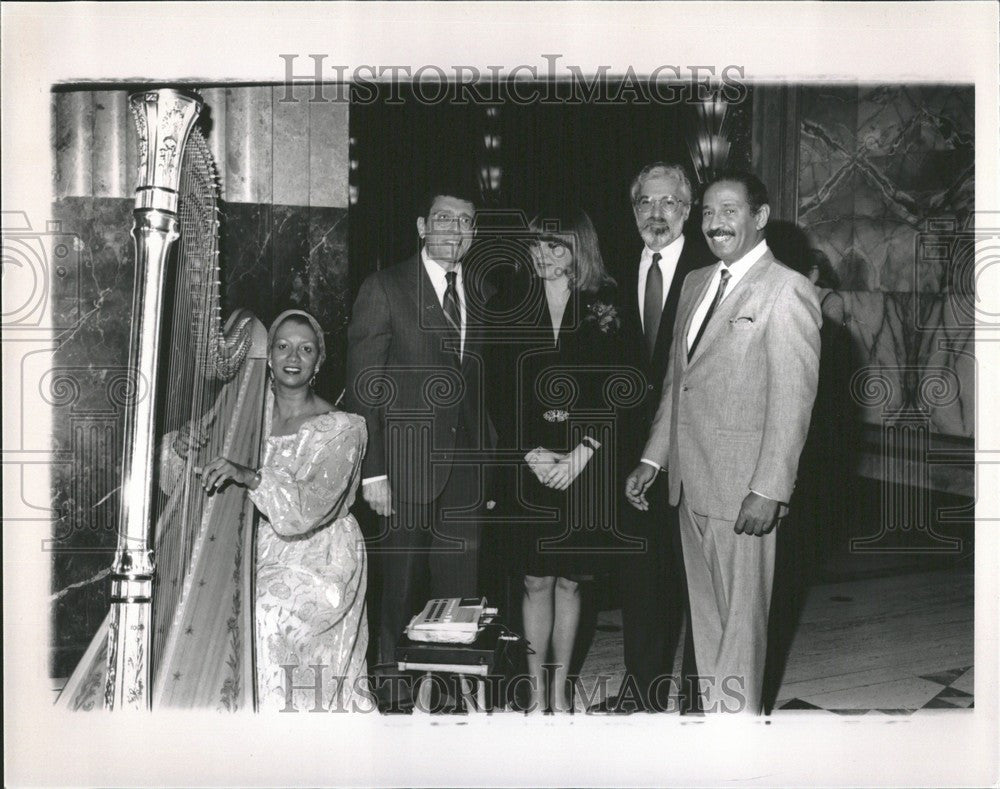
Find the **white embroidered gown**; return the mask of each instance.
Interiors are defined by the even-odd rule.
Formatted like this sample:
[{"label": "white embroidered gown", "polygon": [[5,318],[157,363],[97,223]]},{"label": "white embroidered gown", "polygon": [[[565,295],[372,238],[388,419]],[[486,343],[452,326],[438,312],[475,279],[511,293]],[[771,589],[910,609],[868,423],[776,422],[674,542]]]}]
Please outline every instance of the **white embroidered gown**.
[{"label": "white embroidered gown", "polygon": [[328,710],[333,704],[349,710],[365,678],[368,635],[365,607],[367,564],[362,532],[349,510],[355,498],[367,437],[364,418],[343,412],[334,412],[310,418],[295,434],[266,438],[260,484],[249,496],[262,514],[257,533],[255,626],[258,703],[262,712],[286,709],[289,673],[294,685],[307,687],[293,692],[292,703],[299,712],[316,708],[316,665],[323,665],[321,682],[322,708]]}]

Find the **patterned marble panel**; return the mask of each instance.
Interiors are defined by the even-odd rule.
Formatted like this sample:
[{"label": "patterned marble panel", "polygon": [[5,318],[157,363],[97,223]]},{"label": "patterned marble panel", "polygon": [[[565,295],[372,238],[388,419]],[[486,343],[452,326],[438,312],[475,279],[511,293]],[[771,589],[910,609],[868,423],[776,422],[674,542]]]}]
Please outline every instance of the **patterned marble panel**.
[{"label": "patterned marble panel", "polygon": [[[309,105],[307,96],[297,101],[280,101],[284,89],[275,87],[273,97],[273,202],[277,204],[309,205],[309,180],[303,176],[308,171],[310,162]],[[346,127],[340,132],[346,137]]]},{"label": "patterned marble panel", "polygon": [[872,156],[902,157],[898,161],[903,162],[908,154],[919,153],[929,150],[960,150],[971,157],[973,150],[974,110],[969,87],[913,84],[909,85],[877,86],[863,85],[858,88],[858,107],[857,114],[859,147]]},{"label": "patterned marble panel", "polygon": [[850,192],[844,188],[846,179],[850,178],[850,152],[831,148],[813,124],[803,124],[799,155],[800,159],[799,192],[800,218],[808,217],[811,222],[843,215],[854,208],[849,198]]},{"label": "patterned marble panel", "polygon": [[128,155],[127,150],[128,139],[126,128],[133,122],[127,109],[127,95],[125,91],[97,91],[93,93],[94,115],[94,138],[101,142],[94,147],[92,160],[93,176],[93,196],[114,197],[126,197],[130,193],[126,192]]},{"label": "patterned marble panel", "polygon": [[326,330],[329,362],[319,377],[318,386],[322,394],[337,397],[343,380],[343,354],[349,303],[346,236],[347,211],[339,208],[308,208],[301,206],[269,206],[250,204],[226,204],[226,232],[221,244],[225,314],[238,307],[250,309],[267,325],[285,308],[302,308],[314,314]]},{"label": "patterned marble panel", "polygon": [[855,261],[864,261],[870,277],[870,289],[886,291],[909,291],[914,289],[915,279],[915,257],[917,230],[896,212],[879,191],[862,175],[856,174],[851,179],[855,201],[855,209],[853,218],[854,240],[852,251]]},{"label": "patterned marble panel", "polygon": [[72,263],[80,268],[77,272],[67,271],[64,277],[58,269],[52,283],[54,323],[64,328],[56,335],[59,346],[58,357],[61,364],[81,366],[122,365],[127,355],[133,279],[132,201],[118,198],[66,198],[53,204],[54,217],[61,222],[63,231],[78,236],[78,249]]},{"label": "patterned marble panel", "polygon": [[822,202],[815,203],[813,208],[800,216],[799,222],[807,231],[814,247],[824,252],[840,278],[841,287],[850,290],[868,290],[874,286],[876,273],[868,260],[857,254],[854,248],[854,200],[850,184],[853,177],[848,173],[845,177],[845,183],[824,193]]},{"label": "patterned marble panel", "polygon": [[[54,430],[52,449],[57,453],[71,452],[75,438],[71,424],[73,418],[92,416],[102,419],[120,412],[122,378],[127,361],[133,277],[133,250],[131,236],[131,201],[120,199],[67,198],[54,204],[54,214],[62,223],[63,229],[79,238],[78,279],[70,273],[53,278],[53,309],[56,325],[62,327],[57,333],[56,367],[51,377],[43,378],[42,385],[49,390],[38,393],[52,405]],[[57,479],[56,491],[64,489]]]},{"label": "patterned marble panel", "polygon": [[804,87],[800,90],[799,109],[801,120],[814,122],[831,141],[831,149],[839,149],[853,153],[856,146],[856,130],[858,118],[857,86],[834,85],[826,86],[817,85]]},{"label": "patterned marble panel", "polygon": [[850,163],[855,150],[856,103],[852,101],[853,91],[835,87],[823,88],[803,88],[800,93],[800,122],[799,191],[800,217],[833,199],[843,200],[842,181],[850,170]]},{"label": "patterned marble panel", "polygon": [[884,417],[905,408],[926,410],[933,431],[949,435],[970,437],[974,435],[975,362],[972,355],[974,330],[956,324],[955,313],[947,296],[930,294],[863,292],[842,292],[849,330],[862,366],[867,366],[881,381],[873,386],[884,387],[884,393],[872,390],[869,397],[861,397],[859,404],[864,421],[880,425]]},{"label": "patterned marble panel", "polygon": [[284,309],[293,308],[310,309],[311,295],[309,277],[310,250],[312,246],[312,235],[311,210],[305,207],[274,206],[274,243],[271,264],[272,290],[276,299],[267,315],[268,324]]},{"label": "patterned marble panel", "polygon": [[66,197],[91,196],[93,187],[92,159],[94,111],[92,93],[84,91],[53,93],[53,112],[54,194],[58,198]]},{"label": "patterned marble panel", "polygon": [[349,175],[348,160],[348,106],[345,102],[327,102],[309,103],[309,205],[315,207],[348,207],[348,179]]},{"label": "patterned marble panel", "polygon": [[[41,398],[48,403],[52,414],[53,487],[52,506],[58,516],[54,525],[53,586],[58,589],[90,577],[108,566],[115,543],[117,503],[113,494],[120,472],[120,440],[123,418],[122,397],[126,371],[133,277],[132,202],[126,199],[77,197],[58,200],[52,210],[65,232],[76,236],[75,253],[61,275],[57,267],[52,283],[52,300],[58,344],[51,373],[42,378]],[[66,671],[76,652],[60,651],[89,640],[107,610],[105,585],[99,584],[68,594],[55,605],[55,671]]]},{"label": "patterned marble panel", "polygon": [[272,198],[272,93],[270,87],[235,87],[226,89],[226,198],[228,202],[269,203]]},{"label": "patterned marble panel", "polygon": [[974,167],[972,90],[966,86],[841,86],[830,88],[808,87],[801,90],[799,221],[807,225],[842,277],[844,289],[938,292],[950,281],[948,260],[930,263],[917,254],[919,236],[930,219],[953,218],[962,227],[973,207]]},{"label": "patterned marble panel", "polygon": [[886,389],[885,402],[866,405],[860,412],[864,422],[879,424],[885,413],[904,408],[926,408],[933,432],[967,438],[974,434],[975,371],[968,299],[972,280],[963,264],[960,237],[974,207],[974,105],[971,87],[942,85],[858,85],[802,88],[799,96],[800,122],[799,221],[812,243],[828,257],[839,278],[857,358],[878,368]]},{"label": "patterned marble panel", "polygon": [[854,254],[854,204],[850,163],[854,153],[854,127],[856,123],[856,103],[852,102],[853,91],[835,87],[802,89],[800,93],[800,131],[798,187],[799,199],[799,223],[808,230],[814,246],[824,252],[841,278],[842,286],[849,289],[869,289],[872,285],[873,274],[867,262]]},{"label": "patterned marble panel", "polygon": [[351,296],[349,283],[347,242],[348,212],[342,208],[312,208],[309,212],[308,306],[326,332],[327,360],[325,368],[318,377],[319,390],[336,398],[342,388],[345,374],[346,332],[351,306]]},{"label": "patterned marble panel", "polygon": [[237,308],[249,309],[266,323],[268,314],[272,309],[273,223],[273,206],[250,203],[226,203],[222,206],[223,220],[220,238],[220,266],[223,288],[223,313],[227,314]]}]

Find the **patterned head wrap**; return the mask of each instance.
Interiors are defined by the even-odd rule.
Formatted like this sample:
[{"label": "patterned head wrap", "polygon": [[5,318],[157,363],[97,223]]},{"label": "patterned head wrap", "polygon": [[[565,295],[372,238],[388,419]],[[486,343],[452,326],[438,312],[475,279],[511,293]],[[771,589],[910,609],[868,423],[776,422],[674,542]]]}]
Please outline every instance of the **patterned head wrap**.
[{"label": "patterned head wrap", "polygon": [[267,352],[269,357],[277,330],[284,321],[291,317],[297,317],[305,321],[310,325],[317,337],[318,356],[315,371],[321,369],[326,357],[324,334],[322,328],[316,319],[310,313],[297,309],[289,309],[278,315],[269,328],[267,338]]}]

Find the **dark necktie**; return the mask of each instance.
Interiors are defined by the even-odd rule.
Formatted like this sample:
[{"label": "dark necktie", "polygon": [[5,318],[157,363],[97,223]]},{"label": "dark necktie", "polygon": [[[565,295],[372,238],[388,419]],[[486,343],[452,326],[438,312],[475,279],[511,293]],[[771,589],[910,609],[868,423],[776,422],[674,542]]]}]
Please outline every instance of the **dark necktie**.
[{"label": "dark necktie", "polygon": [[458,338],[458,343],[456,347],[456,354],[461,358],[461,320],[456,285],[457,273],[449,270],[446,274],[447,285],[443,301],[443,307],[446,318],[455,332]]},{"label": "dark necktie", "polygon": [[714,312],[723,298],[725,293],[726,287],[731,275],[727,267],[723,266],[721,273],[719,285],[714,299],[711,304],[699,329],[688,351],[688,361],[690,361],[699,342]]},{"label": "dark necktie", "polygon": [[663,278],[659,265],[662,255],[657,251],[652,257],[652,264],[648,271],[645,287],[643,316],[644,332],[648,357],[652,357],[655,346],[663,308]]}]

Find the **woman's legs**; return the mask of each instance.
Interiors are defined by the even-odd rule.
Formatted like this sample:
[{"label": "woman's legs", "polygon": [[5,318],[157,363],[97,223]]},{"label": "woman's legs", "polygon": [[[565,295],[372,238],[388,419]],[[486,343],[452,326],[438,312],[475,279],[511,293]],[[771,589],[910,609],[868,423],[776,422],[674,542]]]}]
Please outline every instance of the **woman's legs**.
[{"label": "woman's legs", "polygon": [[579,584],[566,578],[559,577],[555,583],[554,598],[554,621],[552,633],[553,660],[555,667],[553,682],[552,705],[554,711],[568,711],[572,710],[571,695],[568,689],[568,672],[578,629],[581,608]]},{"label": "woman's legs", "polygon": [[543,667],[547,662],[553,630],[555,578],[525,575],[524,580],[525,593],[522,604],[522,610],[525,633],[529,649],[527,660],[529,671],[532,678],[533,692],[529,709],[544,710],[548,696],[545,681],[545,673]]}]

